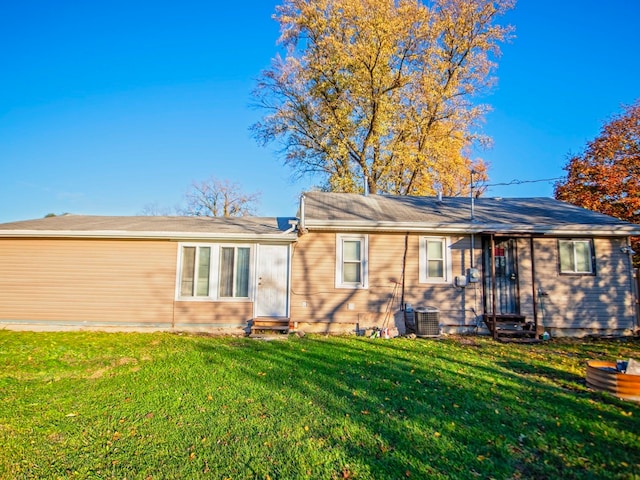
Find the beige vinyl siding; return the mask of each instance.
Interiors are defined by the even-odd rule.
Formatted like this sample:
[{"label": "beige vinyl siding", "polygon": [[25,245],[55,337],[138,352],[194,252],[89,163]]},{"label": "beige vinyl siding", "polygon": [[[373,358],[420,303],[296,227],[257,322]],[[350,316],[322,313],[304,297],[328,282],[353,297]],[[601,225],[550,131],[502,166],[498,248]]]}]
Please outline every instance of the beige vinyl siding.
[{"label": "beige vinyl siding", "polygon": [[218,302],[176,301],[178,243],[166,240],[88,239],[0,239],[0,324],[9,328],[54,330],[84,328],[112,330],[206,330],[231,328],[235,331],[245,325],[252,315],[253,302]]},{"label": "beige vinyl siding", "polygon": [[253,302],[247,301],[228,301],[222,302],[200,301],[177,301],[175,311],[175,323],[174,327],[176,330],[203,331],[209,331],[212,329],[242,329],[248,326],[248,322],[253,318]]},{"label": "beige vinyl siding", "polygon": [[294,248],[292,263],[292,287],[291,316],[292,320],[303,322],[323,321],[334,322],[342,321],[349,322],[357,321],[357,310],[349,311],[347,304],[358,302],[361,306],[365,304],[368,297],[368,291],[355,289],[335,289],[336,237],[334,233],[309,233],[300,237]]},{"label": "beige vinyl siding", "polygon": [[2,239],[0,246],[0,321],[42,321],[72,326],[88,323],[95,325],[114,326],[170,327],[173,320],[173,300],[175,288],[176,247],[174,243],[153,241],[46,239]]},{"label": "beige vinyl siding", "polygon": [[612,332],[632,329],[635,323],[633,290],[628,255],[619,250],[627,243],[625,238],[594,238],[595,261],[595,275],[559,274],[557,239],[534,239],[537,288],[541,289],[549,294],[539,298],[539,319],[544,326],[557,331],[561,335],[563,330],[570,332],[577,329],[588,331],[608,331]]},{"label": "beige vinyl siding", "polygon": [[[414,309],[420,307],[433,307],[439,310],[441,324],[448,327],[457,327],[474,328],[476,323],[476,313],[482,314],[482,282],[470,283],[464,288],[456,287],[454,281],[456,276],[466,276],[467,269],[471,267],[471,242],[470,237],[449,236],[449,245],[452,277],[451,282],[440,284],[419,284],[419,238],[426,236],[443,236],[437,234],[429,233],[427,234],[413,234],[409,236],[409,248],[407,254],[407,271],[405,291],[405,303],[410,303]],[[481,263],[481,243],[476,237],[475,248],[474,266],[479,267]]]},{"label": "beige vinyl siding", "polygon": [[[594,238],[596,275],[560,275],[557,238],[533,238],[535,253],[535,295],[532,271],[531,238],[518,238],[516,242],[520,312],[529,321],[534,321],[534,298],[537,306],[538,323],[558,335],[578,335],[588,333],[625,333],[634,328],[635,320],[633,291],[628,256],[619,250],[627,243],[625,238]],[[391,324],[402,322],[401,304],[402,286],[394,287],[402,281],[402,263],[405,252],[405,234],[389,233],[368,233],[369,289],[335,288],[336,232],[311,232],[300,237],[293,259],[291,320],[309,325],[320,325],[319,331],[352,330],[357,326],[381,326],[385,320]],[[439,309],[441,323],[451,331],[475,331],[484,309],[482,280],[459,289],[454,283],[433,284],[419,283],[420,237],[439,234],[423,234],[411,233],[407,237],[404,301],[415,308],[427,306]],[[465,276],[471,265],[471,236],[449,236],[452,277]],[[474,266],[482,272],[482,239],[476,235],[474,247]],[[540,288],[549,295],[539,296]]]},{"label": "beige vinyl siding", "polygon": [[28,321],[58,323],[70,326],[88,324],[111,326],[131,326],[170,327],[173,319],[173,300],[175,284],[176,245],[168,242],[149,242],[118,240],[22,239],[16,240],[2,239],[0,246],[0,321]]},{"label": "beige vinyl siding", "polygon": [[[300,237],[293,256],[292,273],[292,297],[291,320],[299,322],[328,324],[326,329],[331,330],[331,325],[381,325],[387,318],[392,326],[401,306],[403,261],[405,254],[405,233],[368,233],[369,288],[365,289],[351,289],[335,288],[336,232],[311,232]],[[408,234],[407,243],[405,283],[405,303],[410,303],[414,306],[435,306],[441,310],[443,323],[458,326],[475,323],[475,316],[470,308],[481,309],[481,283],[476,284],[466,289],[456,288],[453,283],[441,284],[419,284],[419,241],[423,234]],[[470,239],[453,237],[451,243],[452,275],[462,275],[470,265],[469,251]],[[476,244],[476,262],[480,260],[481,250]],[[367,232],[351,232],[355,234],[367,234]]]}]

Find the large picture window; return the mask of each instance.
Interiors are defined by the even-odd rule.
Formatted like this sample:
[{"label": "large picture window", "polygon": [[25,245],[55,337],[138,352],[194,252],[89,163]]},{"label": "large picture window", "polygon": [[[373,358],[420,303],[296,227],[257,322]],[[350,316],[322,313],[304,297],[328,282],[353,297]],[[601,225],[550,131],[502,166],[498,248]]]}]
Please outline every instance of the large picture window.
[{"label": "large picture window", "polygon": [[207,245],[183,245],[180,250],[179,271],[179,282],[177,287],[178,297],[184,299],[223,299],[246,298],[250,297],[251,259],[251,246],[209,244]]},{"label": "large picture window", "polygon": [[421,283],[441,283],[450,282],[451,278],[451,268],[450,255],[448,247],[448,242],[446,237],[432,237],[428,236],[420,239],[419,279]]},{"label": "large picture window", "polygon": [[367,288],[368,280],[368,270],[367,257],[368,253],[367,238],[365,235],[338,235],[336,247],[337,251],[336,260],[336,287],[341,288]]},{"label": "large picture window", "polygon": [[594,265],[593,244],[591,240],[559,240],[558,245],[560,273],[569,274],[594,274],[595,270]]}]

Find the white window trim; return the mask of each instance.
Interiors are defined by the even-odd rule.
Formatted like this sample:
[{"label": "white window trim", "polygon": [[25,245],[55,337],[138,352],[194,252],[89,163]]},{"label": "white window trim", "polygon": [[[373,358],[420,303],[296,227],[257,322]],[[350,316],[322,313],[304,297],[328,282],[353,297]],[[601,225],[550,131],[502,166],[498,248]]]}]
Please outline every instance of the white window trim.
[{"label": "white window trim", "polygon": [[[356,289],[368,289],[368,235],[338,234],[336,236],[336,257],[335,280],[335,288]],[[342,281],[343,275],[343,241],[361,241],[361,282],[357,283],[346,283]]]},{"label": "white window trim", "polygon": [[[451,284],[453,276],[452,271],[451,242],[449,237],[439,236],[421,236],[419,242],[419,283],[424,284]],[[428,270],[427,257],[427,240],[439,240],[443,243],[444,251],[444,278],[432,278],[427,275]]]},{"label": "white window trim", "polygon": [[[595,275],[595,260],[594,245],[592,240],[585,238],[563,239],[558,239],[558,270],[561,275]],[[589,265],[590,269],[587,271],[580,271],[576,269],[576,264],[577,258],[575,254],[575,243],[586,243],[589,248]],[[563,242],[572,243],[574,254],[574,264],[572,270],[562,270],[561,251],[560,244]]]},{"label": "white window trim", "polygon": [[[241,302],[254,301],[255,295],[254,278],[255,280],[255,245],[242,243],[195,243],[178,243],[176,280],[175,291],[175,301],[209,302],[213,301],[220,302]],[[249,248],[249,280],[248,297],[219,297],[219,285],[220,251],[221,247],[242,247]],[[184,247],[207,247],[211,248],[211,253],[209,279],[209,296],[181,296],[181,284],[183,253]]]}]

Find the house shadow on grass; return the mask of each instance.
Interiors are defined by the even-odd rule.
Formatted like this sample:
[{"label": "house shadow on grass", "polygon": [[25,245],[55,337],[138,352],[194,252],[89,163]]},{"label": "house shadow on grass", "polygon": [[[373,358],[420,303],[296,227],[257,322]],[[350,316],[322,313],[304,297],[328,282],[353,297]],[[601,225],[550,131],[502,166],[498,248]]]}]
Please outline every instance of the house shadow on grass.
[{"label": "house shadow on grass", "polygon": [[[247,415],[257,415],[269,410],[260,428],[277,434],[277,449],[293,449],[298,453],[269,474],[284,478],[295,474],[310,478],[399,478],[409,476],[415,478],[509,478],[520,475],[529,478],[548,478],[555,475],[579,478],[585,471],[596,477],[603,467],[594,465],[601,452],[623,450],[625,462],[640,457],[640,446],[622,438],[602,438],[594,445],[589,420],[594,414],[586,387],[580,396],[568,391],[581,383],[576,375],[550,368],[537,368],[515,358],[493,360],[482,348],[464,348],[447,341],[425,341],[328,338],[309,336],[283,343],[240,341],[224,346],[201,343],[204,355],[215,352],[210,358],[218,369],[234,368],[244,380],[238,390],[256,400],[248,407]],[[602,420],[622,431],[640,428],[639,420],[603,410],[598,412]],[[305,456],[314,457],[320,448],[323,461],[312,464],[299,459]],[[269,449],[256,443],[257,455],[269,455]],[[586,459],[580,465],[571,460],[578,457]],[[576,445],[582,445],[580,456],[575,451]]]}]

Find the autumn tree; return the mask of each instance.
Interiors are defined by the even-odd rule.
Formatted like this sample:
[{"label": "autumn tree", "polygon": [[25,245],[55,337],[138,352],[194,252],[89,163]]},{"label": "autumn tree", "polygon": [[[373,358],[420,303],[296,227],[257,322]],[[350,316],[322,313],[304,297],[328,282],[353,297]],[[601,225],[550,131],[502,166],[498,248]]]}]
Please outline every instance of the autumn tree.
[{"label": "autumn tree", "polygon": [[[623,112],[613,117],[608,123],[604,124],[598,137],[588,143],[581,154],[571,156],[564,168],[567,173],[567,177],[555,184],[555,198],[633,223],[640,223],[640,99],[631,105],[623,107]],[[632,246],[637,253],[634,259],[636,266],[640,266],[640,239],[634,238]]]},{"label": "autumn tree", "polygon": [[419,0],[285,0],[273,16],[281,25],[280,41],[286,49],[286,56],[274,58],[271,68],[263,72],[255,90],[258,105],[266,110],[266,115],[252,127],[256,138],[263,143],[280,142],[285,154],[285,161],[299,176],[320,173],[330,191],[361,192],[364,186],[372,193],[432,195],[439,191],[447,195],[467,194],[469,190],[469,170],[476,170],[479,182],[486,178],[486,164],[470,158],[471,147],[485,139],[474,131],[488,107],[474,102],[474,97],[492,84],[499,43],[505,40],[512,28],[496,24],[497,18],[514,5],[514,0],[434,0],[424,3]]},{"label": "autumn tree", "polygon": [[187,207],[178,211],[182,215],[192,216],[227,217],[237,217],[255,214],[261,196],[260,192],[248,193],[244,192],[238,183],[227,180],[220,180],[212,177],[207,180],[193,183],[185,196]]}]

